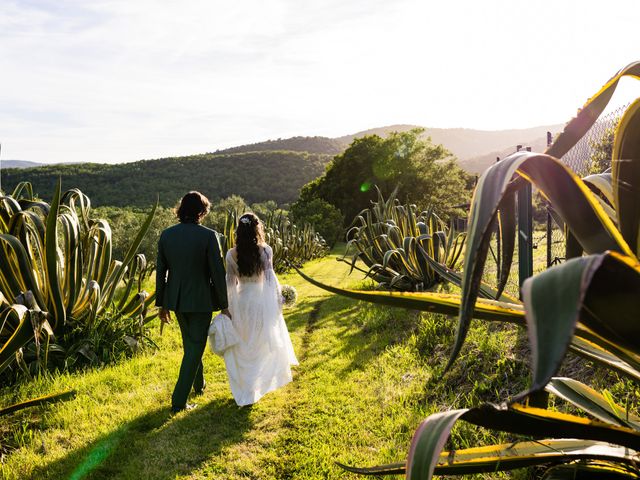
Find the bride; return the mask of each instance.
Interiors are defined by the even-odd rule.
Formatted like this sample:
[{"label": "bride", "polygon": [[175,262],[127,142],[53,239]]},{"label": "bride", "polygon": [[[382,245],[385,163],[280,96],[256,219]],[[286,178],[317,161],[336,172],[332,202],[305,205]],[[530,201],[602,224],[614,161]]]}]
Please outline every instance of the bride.
[{"label": "bride", "polygon": [[241,406],[255,403],[265,394],[287,384],[292,380],[291,365],[298,364],[281,310],[280,287],[273,268],[272,259],[273,255],[271,247],[264,242],[263,226],[257,216],[248,212],[240,218],[236,232],[236,247],[229,250],[226,256],[226,277],[229,302],[229,309],[234,327],[241,341],[225,351],[224,358],[232,393],[237,404]]}]

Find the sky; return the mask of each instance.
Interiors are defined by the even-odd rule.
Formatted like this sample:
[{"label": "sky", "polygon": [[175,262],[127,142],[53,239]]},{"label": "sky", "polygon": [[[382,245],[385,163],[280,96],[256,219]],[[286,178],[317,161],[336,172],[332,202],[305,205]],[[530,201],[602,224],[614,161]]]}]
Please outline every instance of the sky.
[{"label": "sky", "polygon": [[[481,0],[224,0],[0,0],[0,128],[1,158],[48,162],[120,162],[208,152],[231,146],[299,135],[342,136],[370,128],[401,123],[443,128],[460,127],[491,130],[565,123],[617,70],[640,58],[637,24],[640,13],[639,0]],[[640,81],[624,80],[611,105],[620,105],[640,95]]]}]

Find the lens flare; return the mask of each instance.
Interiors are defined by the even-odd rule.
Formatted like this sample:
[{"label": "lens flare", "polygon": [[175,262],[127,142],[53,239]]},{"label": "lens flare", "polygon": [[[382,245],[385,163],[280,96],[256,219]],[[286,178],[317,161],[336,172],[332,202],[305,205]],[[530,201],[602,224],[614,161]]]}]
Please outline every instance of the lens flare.
[{"label": "lens flare", "polygon": [[365,182],[360,185],[360,191],[364,193],[370,190],[372,186],[372,183],[368,181]]}]

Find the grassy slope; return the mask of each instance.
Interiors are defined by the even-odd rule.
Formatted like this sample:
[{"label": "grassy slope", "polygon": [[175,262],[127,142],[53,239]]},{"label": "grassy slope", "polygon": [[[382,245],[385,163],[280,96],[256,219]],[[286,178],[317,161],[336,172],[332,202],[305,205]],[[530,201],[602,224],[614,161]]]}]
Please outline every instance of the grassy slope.
[{"label": "grassy slope", "polygon": [[[156,478],[286,479],[355,478],[336,467],[335,462],[364,465],[398,461],[405,457],[413,431],[427,414],[451,407],[461,408],[486,400],[503,400],[506,390],[517,391],[526,377],[523,363],[510,352],[516,337],[512,329],[499,326],[473,325],[468,343],[446,384],[439,381],[453,336],[453,324],[442,317],[372,306],[337,297],[304,283],[297,275],[282,276],[281,281],[297,286],[300,300],[296,307],[287,311],[286,318],[300,363],[292,384],[263,398],[255,407],[238,409],[231,397],[221,359],[208,352],[204,356],[208,386],[196,410],[169,417],[168,402],[177,374],[181,353],[176,325],[164,331],[160,350],[100,370],[36,381],[0,395],[0,405],[43,392],[74,388],[79,392],[76,400],[13,417],[4,429],[19,448],[6,456],[1,469],[5,478]],[[360,282],[359,278],[347,277],[347,267],[332,257],[307,264],[306,271],[327,283],[347,285]],[[490,440],[487,433],[462,426],[454,431],[453,442],[459,448]],[[516,377],[516,384],[505,384],[507,377]]]}]

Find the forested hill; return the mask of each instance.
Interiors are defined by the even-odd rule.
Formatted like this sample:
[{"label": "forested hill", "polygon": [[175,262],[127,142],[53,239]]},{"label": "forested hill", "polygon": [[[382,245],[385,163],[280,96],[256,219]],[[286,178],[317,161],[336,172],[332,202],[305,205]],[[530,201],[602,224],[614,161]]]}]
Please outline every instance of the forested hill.
[{"label": "forested hill", "polygon": [[342,152],[348,145],[331,138],[318,136],[310,137],[297,136],[285,139],[269,140],[262,142],[244,145],[239,146],[217,151],[216,153],[232,153],[279,150],[335,155]]},{"label": "forested hill", "polygon": [[55,165],[26,169],[2,169],[2,188],[10,192],[19,181],[30,181],[40,197],[50,200],[57,179],[61,177],[63,190],[70,188],[78,188],[89,196],[94,206],[129,206],[146,207],[154,203],[158,197],[162,206],[173,206],[186,191],[199,190],[213,200],[236,194],[241,196],[249,203],[273,200],[281,204],[295,201],[302,186],[322,174],[333,156],[289,151],[258,152],[223,154],[210,154],[149,160],[120,164],[95,164],[91,163]]}]

